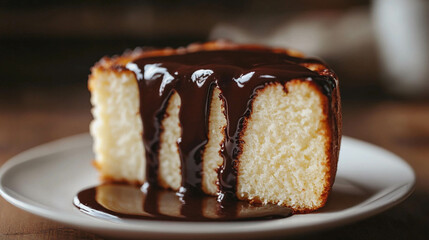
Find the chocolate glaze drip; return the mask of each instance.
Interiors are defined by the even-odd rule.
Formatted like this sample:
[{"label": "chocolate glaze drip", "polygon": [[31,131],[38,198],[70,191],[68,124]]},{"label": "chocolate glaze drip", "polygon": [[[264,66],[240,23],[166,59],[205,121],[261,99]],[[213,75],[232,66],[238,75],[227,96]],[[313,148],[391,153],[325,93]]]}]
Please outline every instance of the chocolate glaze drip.
[{"label": "chocolate glaze drip", "polygon": [[302,65],[309,63],[323,64],[317,60],[292,57],[283,53],[275,53],[267,49],[257,49],[253,50],[237,48],[233,50],[225,50],[190,52],[182,54],[141,58],[131,63],[127,64],[127,68],[135,73],[139,83],[140,97],[140,111],[144,128],[143,139],[146,151],[147,169],[146,182],[152,185],[156,185],[157,181],[159,142],[161,122],[169,99],[175,91],[179,94],[181,101],[181,106],[179,117],[182,133],[178,144],[181,161],[182,181],[181,193],[201,193],[202,163],[201,157],[209,137],[207,138],[209,109],[213,87],[219,87],[224,105],[227,122],[225,133],[225,140],[222,146],[221,154],[224,160],[223,166],[219,170],[220,187],[219,200],[236,197],[237,171],[237,160],[241,152],[241,134],[244,127],[245,120],[251,113],[251,103],[258,90],[271,83],[279,83],[283,85],[288,81],[295,79],[315,82],[329,99],[336,84],[332,74],[323,75],[308,69]]},{"label": "chocolate glaze drip", "polygon": [[292,215],[292,210],[289,208],[271,204],[265,205],[253,205],[243,201],[217,202],[215,197],[186,194],[183,198],[179,198],[173,191],[162,189],[155,187],[150,187],[142,192],[139,187],[129,185],[113,184],[105,184],[98,186],[86,189],[78,193],[74,200],[74,205],[85,213],[95,217],[116,221],[123,219],[159,220],[164,221],[188,221],[208,222],[231,221],[245,221],[275,219],[288,217]]}]

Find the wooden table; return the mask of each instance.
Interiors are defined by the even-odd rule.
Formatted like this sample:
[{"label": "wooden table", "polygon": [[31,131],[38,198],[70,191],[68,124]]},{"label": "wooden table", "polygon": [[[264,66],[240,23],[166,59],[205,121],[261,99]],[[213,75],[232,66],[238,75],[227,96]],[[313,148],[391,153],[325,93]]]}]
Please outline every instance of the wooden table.
[{"label": "wooden table", "polygon": [[[345,99],[343,106],[344,134],[376,144],[389,150],[404,158],[415,169],[417,176],[417,183],[415,192],[407,200],[395,207],[381,214],[356,223],[299,237],[296,239],[429,239],[429,101],[404,101],[386,98],[365,99]],[[22,151],[45,142],[79,133],[88,131],[88,125],[91,119],[88,93],[85,89],[85,83],[74,86],[64,86],[55,88],[29,89],[0,89],[0,164]],[[94,234],[71,228],[58,223],[47,220],[23,211],[13,206],[0,197],[0,239],[105,239]]]}]

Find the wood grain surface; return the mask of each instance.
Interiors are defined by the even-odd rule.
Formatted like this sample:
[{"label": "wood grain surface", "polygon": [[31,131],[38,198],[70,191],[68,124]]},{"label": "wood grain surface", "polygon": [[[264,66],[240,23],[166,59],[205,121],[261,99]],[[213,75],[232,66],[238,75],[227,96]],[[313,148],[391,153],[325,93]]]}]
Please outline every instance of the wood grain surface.
[{"label": "wood grain surface", "polygon": [[[359,222],[328,230],[295,237],[295,239],[429,239],[429,101],[406,101],[387,98],[345,100],[343,104],[344,134],[376,144],[393,152],[405,159],[414,169],[417,175],[417,183],[415,192],[405,201],[397,206],[383,213]],[[0,89],[0,164],[22,151],[37,145],[60,138],[88,131],[88,125],[91,119],[89,100],[89,96],[84,84],[78,85],[36,89]],[[106,239],[91,233],[71,228],[55,222],[47,220],[23,211],[17,208],[0,198],[0,239]]]}]

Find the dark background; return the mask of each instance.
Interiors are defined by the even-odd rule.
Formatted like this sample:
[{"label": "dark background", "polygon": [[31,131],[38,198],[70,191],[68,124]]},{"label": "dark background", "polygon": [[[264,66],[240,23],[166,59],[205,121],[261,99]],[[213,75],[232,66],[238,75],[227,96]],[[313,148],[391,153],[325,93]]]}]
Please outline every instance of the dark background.
[{"label": "dark background", "polygon": [[194,42],[201,42],[209,39],[210,31],[218,22],[232,21],[241,17],[254,19],[273,18],[309,11],[340,11],[356,7],[368,5],[368,1],[357,0],[347,1],[332,0],[321,3],[317,1],[267,1],[82,1],[30,1],[1,1],[0,6],[0,46],[1,86],[26,88],[33,87],[52,87],[85,82],[91,66],[103,56],[120,54],[126,49],[132,49],[139,46],[172,47],[182,46]]}]

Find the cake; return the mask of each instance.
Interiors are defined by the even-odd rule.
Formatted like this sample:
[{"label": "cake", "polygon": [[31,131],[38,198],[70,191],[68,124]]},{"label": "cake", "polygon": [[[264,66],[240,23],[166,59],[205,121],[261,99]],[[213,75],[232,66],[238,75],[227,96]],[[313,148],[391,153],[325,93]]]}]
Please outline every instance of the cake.
[{"label": "cake", "polygon": [[311,212],[324,206],[335,179],[341,136],[340,98],[337,77],[327,65],[317,59],[305,58],[301,53],[291,50],[252,45],[243,45],[222,41],[214,41],[176,49],[137,49],[112,58],[104,57],[91,69],[88,84],[91,95],[93,120],[89,128],[94,140],[95,164],[103,180],[163,187],[183,194],[202,193],[218,197],[218,200],[235,199],[259,203],[270,203],[290,207],[296,213]]}]

